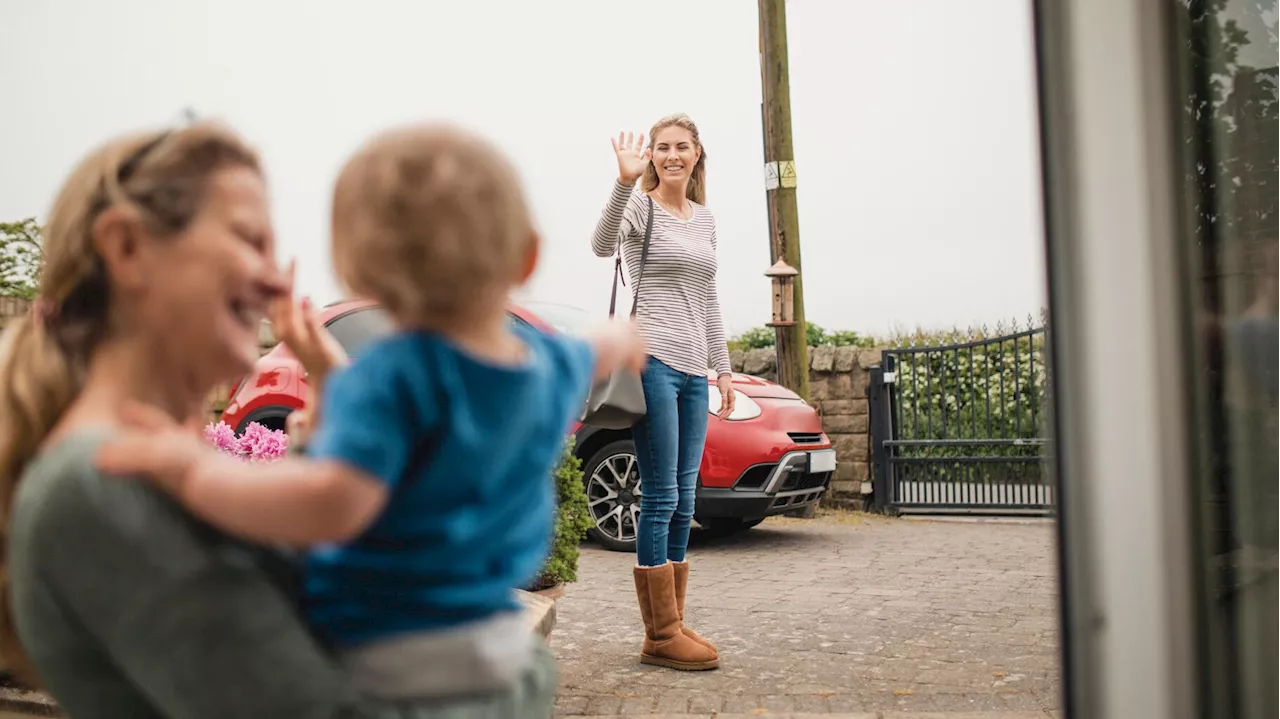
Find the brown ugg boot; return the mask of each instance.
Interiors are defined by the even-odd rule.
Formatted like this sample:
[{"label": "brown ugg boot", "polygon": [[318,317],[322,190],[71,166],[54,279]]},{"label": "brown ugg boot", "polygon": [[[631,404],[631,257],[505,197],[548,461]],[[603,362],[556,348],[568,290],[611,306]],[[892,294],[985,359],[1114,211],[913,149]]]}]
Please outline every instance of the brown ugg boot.
[{"label": "brown ugg boot", "polygon": [[670,562],[657,567],[634,567],[634,577],[638,599],[646,634],[642,649],[641,663],[689,671],[716,669],[720,664],[716,653],[683,633],[676,603],[674,580],[674,569]]},{"label": "brown ugg boot", "polygon": [[683,624],[686,593],[689,574],[689,564],[687,560],[679,562],[672,562],[674,577],[674,585],[677,607],[680,618],[683,633],[695,641],[710,649],[718,655],[718,650],[716,646],[702,637],[693,630]]}]

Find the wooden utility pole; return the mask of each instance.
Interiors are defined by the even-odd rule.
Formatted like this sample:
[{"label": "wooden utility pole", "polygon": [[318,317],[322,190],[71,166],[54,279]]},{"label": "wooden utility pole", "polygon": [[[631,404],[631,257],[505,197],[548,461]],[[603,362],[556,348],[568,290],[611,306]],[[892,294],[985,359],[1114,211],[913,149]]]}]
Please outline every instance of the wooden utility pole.
[{"label": "wooden utility pole", "polygon": [[760,56],[762,80],[766,188],[769,211],[771,263],[780,259],[800,273],[794,280],[793,321],[775,327],[779,383],[794,391],[807,401],[809,397],[809,364],[803,296],[803,278],[796,192],[796,175],[792,143],[785,0],[758,0]]}]

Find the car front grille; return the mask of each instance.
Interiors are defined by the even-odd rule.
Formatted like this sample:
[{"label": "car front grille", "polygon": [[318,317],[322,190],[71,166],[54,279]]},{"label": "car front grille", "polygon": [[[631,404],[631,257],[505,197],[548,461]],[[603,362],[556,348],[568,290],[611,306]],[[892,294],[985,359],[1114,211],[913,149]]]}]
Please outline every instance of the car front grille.
[{"label": "car front grille", "polygon": [[831,474],[830,472],[815,473],[793,472],[783,479],[777,491],[782,492],[817,488],[826,486]]}]

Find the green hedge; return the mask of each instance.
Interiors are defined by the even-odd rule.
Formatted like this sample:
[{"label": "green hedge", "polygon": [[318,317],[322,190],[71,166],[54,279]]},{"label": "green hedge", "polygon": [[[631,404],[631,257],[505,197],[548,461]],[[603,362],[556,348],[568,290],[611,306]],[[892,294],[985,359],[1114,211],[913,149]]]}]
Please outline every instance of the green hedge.
[{"label": "green hedge", "polygon": [[579,557],[579,545],[592,526],[583,479],[581,461],[574,453],[574,439],[571,435],[566,440],[561,460],[553,475],[557,498],[557,511],[553,541],[550,553],[539,577],[532,589],[543,589],[562,583],[576,582]]},{"label": "green hedge", "polygon": [[[837,346],[873,347],[877,344],[874,338],[851,331],[828,331],[816,324],[808,323],[806,327],[807,342],[810,347],[827,346]],[[776,330],[771,327],[757,327],[742,333],[729,341],[729,347],[731,351],[739,350],[744,351],[774,347],[776,343]]]}]

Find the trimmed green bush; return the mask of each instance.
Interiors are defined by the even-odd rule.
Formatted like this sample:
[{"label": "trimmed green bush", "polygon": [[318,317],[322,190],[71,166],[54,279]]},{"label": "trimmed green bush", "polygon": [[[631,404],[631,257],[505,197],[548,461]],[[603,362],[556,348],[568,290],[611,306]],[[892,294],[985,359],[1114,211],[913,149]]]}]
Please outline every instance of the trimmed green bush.
[{"label": "trimmed green bush", "polygon": [[575,438],[567,437],[561,460],[553,475],[557,497],[557,514],[551,551],[541,572],[532,589],[536,590],[576,581],[579,556],[579,545],[592,525],[583,480],[581,461],[574,453]]}]

